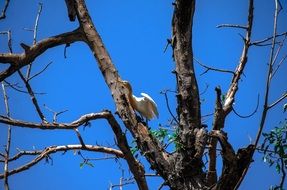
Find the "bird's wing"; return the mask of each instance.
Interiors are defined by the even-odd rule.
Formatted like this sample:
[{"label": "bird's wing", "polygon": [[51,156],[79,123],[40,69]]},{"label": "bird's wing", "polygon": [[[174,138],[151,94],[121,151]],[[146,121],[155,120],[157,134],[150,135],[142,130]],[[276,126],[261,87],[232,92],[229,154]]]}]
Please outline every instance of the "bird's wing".
[{"label": "bird's wing", "polygon": [[159,117],[159,114],[157,109],[157,105],[153,99],[147,94],[145,93],[141,93],[141,94],[146,100],[150,102],[152,109],[152,110],[157,117]]}]

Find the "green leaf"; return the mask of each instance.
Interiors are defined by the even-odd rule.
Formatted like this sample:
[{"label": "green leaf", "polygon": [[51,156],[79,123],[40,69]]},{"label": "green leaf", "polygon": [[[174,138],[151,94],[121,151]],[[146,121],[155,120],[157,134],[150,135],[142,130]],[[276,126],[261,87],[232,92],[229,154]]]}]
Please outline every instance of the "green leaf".
[{"label": "green leaf", "polygon": [[80,162],[80,168],[82,169],[85,164],[83,161],[81,164]]},{"label": "green leaf", "polygon": [[94,166],[92,163],[88,162],[85,163],[85,164],[91,167],[95,167]]},{"label": "green leaf", "polygon": [[277,173],[280,173],[280,170],[281,168],[279,163],[276,164],[276,169]]}]

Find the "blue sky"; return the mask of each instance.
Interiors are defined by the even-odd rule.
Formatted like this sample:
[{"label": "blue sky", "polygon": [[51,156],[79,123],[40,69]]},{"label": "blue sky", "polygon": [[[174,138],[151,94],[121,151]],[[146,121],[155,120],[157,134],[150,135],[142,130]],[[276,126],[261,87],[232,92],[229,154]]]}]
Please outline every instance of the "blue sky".
[{"label": "blue sky", "polygon": [[[159,119],[150,122],[150,126],[155,130],[159,124],[165,125],[171,117],[168,112],[164,98],[159,92],[165,89],[175,90],[175,79],[171,72],[174,68],[170,47],[163,53],[167,38],[171,37],[171,20],[173,9],[171,0],[165,1],[156,0],[134,1],[101,0],[95,1],[87,0],[87,6],[94,23],[104,42],[120,75],[124,79],[129,80],[136,95],[145,92],[152,96],[157,103],[160,115]],[[67,50],[67,59],[64,58],[64,45],[49,50],[34,61],[32,73],[36,73],[52,60],[52,64],[44,74],[31,81],[34,91],[48,93],[37,97],[45,115],[51,122],[52,114],[44,108],[44,104],[55,111],[70,110],[58,117],[59,122],[70,122],[84,114],[108,109],[115,113],[115,107],[108,89],[99,70],[94,58],[88,47],[82,43],[74,43]],[[243,44],[240,36],[244,31],[233,29],[216,29],[217,24],[227,23],[246,24],[248,1],[236,0],[232,1],[224,0],[202,0],[197,2],[194,23],[193,40],[194,56],[203,63],[213,67],[234,70],[238,62]],[[110,160],[93,162],[94,167],[88,167],[80,168],[81,158],[68,151],[65,155],[58,153],[53,155],[53,165],[42,162],[27,171],[9,178],[11,189],[15,190],[28,189],[39,189],[43,190],[56,189],[107,189],[110,183],[117,184],[121,175],[121,169],[126,167],[126,162]],[[232,114],[227,118],[225,131],[229,133],[229,138],[235,149],[250,143],[250,139],[254,141],[260,119],[265,78],[269,53],[269,48],[265,47],[255,48],[251,47],[247,66],[241,81],[235,103],[235,109],[243,115],[247,115],[255,109],[258,92],[261,98],[258,111],[253,117],[246,119],[241,119]],[[25,1],[13,0],[8,8],[7,19],[0,21],[0,32],[11,28],[14,52],[21,53],[20,43],[32,44],[33,34],[22,28],[33,28],[38,8],[39,1],[33,0]],[[44,131],[13,127],[12,154],[17,153],[16,147],[22,150],[40,149],[52,145],[76,144],[78,141],[73,131]],[[78,25],[68,21],[64,1],[53,1],[43,0],[43,10],[39,21],[38,40],[64,32],[73,30]],[[206,84],[210,86],[202,97],[202,115],[212,113],[214,109],[215,95],[214,88],[220,84],[223,93],[227,91],[231,75],[212,72],[199,76],[204,70],[195,63],[200,91],[204,91]],[[278,183],[279,178],[274,171],[261,161],[261,156],[256,154],[255,159],[247,176],[240,189],[267,189],[272,184]],[[262,39],[272,34],[273,20],[273,1],[263,0],[255,2],[254,32],[252,36],[253,40]],[[9,89],[8,92],[12,118],[40,122],[28,95],[19,93]],[[114,146],[114,136],[106,121],[95,121],[90,128],[80,130],[87,144],[99,144],[107,146]],[[276,100],[286,89],[287,80],[286,75],[287,67],[285,61],[272,83],[270,102]],[[278,124],[284,117],[281,103],[276,108],[272,109],[268,117],[265,132]],[[286,15],[286,0],[282,0],[283,10],[279,19],[279,33],[287,30]],[[0,145],[6,145],[6,135],[7,127],[0,123]],[[6,36],[0,36],[0,52],[8,52]],[[151,189],[157,189],[162,181],[152,177],[149,181]],[[13,168],[29,161],[32,157],[27,157],[16,163],[12,163],[9,167]],[[169,98],[172,109],[175,113],[176,103],[174,94],[170,93]],[[101,158],[102,154],[84,152],[83,155],[94,158]],[[14,75],[7,80],[13,83],[21,82],[18,75]],[[210,128],[212,121],[212,117],[207,117],[205,122]],[[4,106],[0,106],[0,113],[5,114]],[[136,189],[131,184],[123,189]],[[1,94],[0,105],[4,105]],[[129,172],[125,172],[125,177],[129,176]],[[0,187],[3,187],[3,181],[0,181]],[[146,168],[148,173],[154,172]],[[1,70],[6,66],[0,65]],[[0,163],[1,173],[3,167]],[[285,47],[282,52],[287,52]],[[0,6],[4,6],[2,0]]]}]

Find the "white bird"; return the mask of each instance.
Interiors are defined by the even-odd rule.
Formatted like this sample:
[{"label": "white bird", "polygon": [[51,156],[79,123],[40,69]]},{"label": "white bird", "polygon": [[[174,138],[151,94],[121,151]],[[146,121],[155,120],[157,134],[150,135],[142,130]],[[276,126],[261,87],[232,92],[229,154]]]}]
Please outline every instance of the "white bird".
[{"label": "white bird", "polygon": [[132,107],[133,107],[133,109],[137,111],[140,115],[144,117],[148,120],[153,119],[151,118],[157,117],[158,119],[159,114],[157,108],[157,106],[155,102],[149,95],[145,93],[141,93],[142,97],[136,97],[136,96],[132,94],[132,90],[131,86],[128,81],[122,81],[129,91],[128,92],[128,97]]}]

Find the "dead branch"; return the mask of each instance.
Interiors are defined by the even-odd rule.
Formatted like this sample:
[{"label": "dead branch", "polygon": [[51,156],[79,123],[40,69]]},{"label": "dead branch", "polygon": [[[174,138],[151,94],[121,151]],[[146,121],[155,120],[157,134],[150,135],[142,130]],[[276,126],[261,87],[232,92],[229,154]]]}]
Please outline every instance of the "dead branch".
[{"label": "dead branch", "polygon": [[24,83],[27,89],[33,104],[35,107],[38,114],[40,118],[43,123],[47,123],[47,121],[42,111],[41,110],[41,109],[36,98],[31,86],[24,76],[20,70],[18,70],[18,73],[20,77]]},{"label": "dead branch", "polygon": [[[7,175],[9,176],[15,174],[29,169],[36,164],[48,156],[57,152],[61,152],[60,151],[64,152],[70,150],[84,150],[88,151],[105,153],[110,154],[116,155],[118,157],[122,158],[125,156],[124,155],[121,151],[111,148],[100,146],[87,145],[84,147],[81,145],[64,145],[62,146],[52,146],[48,147],[41,151],[41,153],[34,159],[28,163],[15,169],[8,171]],[[3,179],[4,175],[5,174],[0,174],[0,179]]]},{"label": "dead branch", "polygon": [[[32,30],[33,32],[33,45],[35,45],[37,41],[38,26],[39,20],[42,10],[42,5],[44,4],[40,3],[39,4],[38,12],[37,14],[34,26],[34,29]],[[26,74],[26,79],[28,80],[30,77],[30,75],[32,67],[32,63],[33,62],[29,63]]]},{"label": "dead branch", "polygon": [[76,12],[77,14],[76,10],[74,0],[65,0],[66,6],[67,6],[68,14],[70,21],[75,21],[76,17]]},{"label": "dead branch", "polygon": [[7,35],[7,41],[9,52],[12,53],[13,52],[12,47],[12,41],[11,34],[11,30],[7,30],[9,31],[4,31],[0,32],[0,34]]},{"label": "dead branch", "polygon": [[272,79],[274,77],[280,67],[287,57],[287,55],[283,56],[283,57],[278,64],[276,68],[272,74]]},{"label": "dead branch", "polygon": [[[257,147],[258,144],[264,127],[268,111],[268,104],[270,85],[272,77],[272,74],[274,58],[275,45],[277,32],[277,20],[280,9],[279,8],[280,6],[278,2],[280,0],[274,0],[275,4],[274,21],[273,27],[273,31],[272,44],[270,50],[269,63],[268,61],[269,66],[266,79],[266,84],[264,98],[264,102],[263,109],[260,122],[258,131],[256,137],[254,145],[254,147]],[[246,166],[243,172],[234,189],[238,189],[241,183],[245,177],[251,163],[251,159],[246,165]],[[254,148],[251,153],[251,158],[252,158],[256,149]]]},{"label": "dead branch", "polygon": [[[19,150],[19,152],[15,155],[14,156],[9,158],[8,160],[9,162],[14,161],[22,157],[22,156],[26,156],[31,155],[29,156],[34,155],[38,155],[43,151],[38,150],[34,151],[23,151]],[[4,162],[4,160],[0,159],[0,162]]]},{"label": "dead branch", "polygon": [[217,25],[216,28],[229,28],[227,27],[232,28],[238,28],[248,30],[248,27],[246,26],[235,24],[219,24],[221,25]]},{"label": "dead branch", "polygon": [[18,120],[7,117],[0,115],[0,123],[8,124],[8,125],[21,127],[34,128],[46,130],[63,129],[72,129],[77,128],[82,125],[83,125],[92,120],[101,119],[107,119],[110,114],[110,112],[104,111],[102,112],[96,113],[92,113],[81,116],[80,118],[70,123],[36,123]]},{"label": "dead branch", "polygon": [[275,106],[279,103],[286,98],[287,98],[287,93],[286,91],[283,95],[274,102],[268,106],[267,105],[267,109],[270,109]]},{"label": "dead branch", "polygon": [[46,51],[48,49],[57,46],[78,41],[85,41],[85,37],[82,34],[81,30],[79,28],[75,30],[74,31],[65,33],[48,38],[40,41],[34,45],[30,47],[29,46],[27,47],[25,52],[21,54],[0,53],[0,63],[5,64],[7,63],[11,65],[10,66],[9,68],[1,72],[0,73],[0,82],[2,81],[11,75],[24,66],[27,65],[32,62],[40,55]]},{"label": "dead branch", "polygon": [[202,63],[198,60],[194,58],[193,58],[197,63],[206,69],[204,72],[199,75],[202,75],[206,73],[211,70],[214,71],[226,73],[229,73],[235,75],[235,73],[234,72],[229,70],[219,69],[207,66]]},{"label": "dead branch", "polygon": [[129,166],[129,168],[133,174],[136,181],[140,189],[145,189],[147,190],[148,188],[145,176],[145,171],[143,165],[137,160],[136,160],[131,151],[125,135],[121,129],[120,125],[117,122],[113,115],[112,116],[111,112],[108,118],[108,121],[115,135],[117,140],[117,144],[121,151],[124,153],[125,157],[126,160]]},{"label": "dead branch", "polygon": [[[258,46],[262,46],[262,44],[269,41],[273,39],[273,36],[269,37],[268,37],[262,40],[258,40],[250,43],[251,47],[253,45]],[[287,32],[284,32],[280,34],[276,34],[276,38],[282,36],[286,36],[287,34]],[[268,45],[272,45],[270,44],[272,43],[268,44]]]},{"label": "dead branch", "polygon": [[57,122],[57,118],[59,115],[64,113],[68,111],[68,110],[59,111],[59,112],[53,110],[44,104],[44,107],[49,111],[53,113],[53,123],[56,123]]},{"label": "dead branch", "polygon": [[[200,91],[200,96],[206,93],[209,87],[209,84],[205,83],[205,88],[201,93]],[[204,117],[203,115],[202,117]]]},{"label": "dead branch", "polygon": [[218,139],[221,145],[222,149],[222,158],[231,163],[237,160],[235,152],[232,146],[228,141],[227,136],[223,131],[217,130],[213,130],[210,132],[210,136],[215,137]]},{"label": "dead branch", "polygon": [[[5,153],[4,162],[4,172],[3,176],[4,180],[4,188],[5,190],[9,190],[8,177],[8,165],[10,152],[11,140],[11,127],[12,126],[8,125],[7,137],[7,141],[5,149],[6,155]],[[4,97],[4,100],[6,112],[7,117],[10,117],[10,111],[8,102],[8,98],[5,87],[3,80],[1,83],[2,84],[2,88]]]},{"label": "dead branch", "polygon": [[40,71],[32,76],[27,78],[26,76],[27,82],[28,82],[34,78],[38,76],[44,72],[53,62],[52,61],[50,62]]},{"label": "dead branch", "polygon": [[251,114],[244,116],[240,114],[236,111],[234,107],[232,107],[232,110],[238,117],[243,118],[247,118],[251,117],[257,112],[259,105],[259,94],[258,94],[256,107],[255,108],[253,112]]},{"label": "dead branch", "polygon": [[76,127],[74,130],[80,143],[84,148],[85,146],[85,144],[83,139],[78,129]]},{"label": "dead branch", "polygon": [[[209,144],[209,150],[208,154],[209,158],[209,163],[208,167],[207,180],[208,185],[211,186],[217,182],[217,169],[216,171],[217,159],[216,151],[217,145],[217,139],[215,138],[211,138]],[[221,130],[224,126],[224,118],[223,109],[221,101],[221,92],[222,94],[220,87],[217,87],[215,88],[216,94],[215,108],[214,115],[213,130]]]},{"label": "dead branch", "polygon": [[[126,128],[130,131],[132,135],[136,140],[138,146],[145,156],[150,163],[152,167],[165,176],[167,175],[167,173],[163,174],[169,166],[169,164],[167,161],[167,154],[160,144],[149,132],[148,128],[141,123],[137,122],[135,114],[127,97],[128,90],[123,84],[119,74],[112,62],[111,58],[106,49],[99,34],[98,33],[91,19],[85,4],[84,0],[76,0],[75,5],[77,12],[77,16],[86,38],[86,41],[97,61],[99,67],[102,73],[106,83],[110,89],[113,98],[116,105],[117,112],[124,124]],[[140,174],[140,179],[143,181],[137,181],[138,187],[140,189],[146,189],[146,183],[145,179],[141,177],[144,174]],[[137,170],[141,172],[143,170]]]},{"label": "dead branch", "polygon": [[[23,88],[17,84],[19,83],[12,84],[6,80],[4,80],[5,84],[5,86],[11,87],[13,89],[19,92],[23,93],[28,94],[28,92],[20,89]],[[41,95],[43,95],[47,93],[38,92],[34,92],[34,94]]]},{"label": "dead branch", "polygon": [[167,94],[168,90],[164,90],[159,93],[164,95],[167,108],[170,114],[176,123],[179,125],[179,122],[172,112],[169,105],[169,102]]},{"label": "dead branch", "polygon": [[225,101],[224,106],[224,110],[226,116],[232,110],[232,106],[234,102],[234,100],[236,93],[238,90],[239,81],[243,72],[244,69],[247,62],[248,52],[250,45],[250,41],[253,23],[253,16],[254,4],[253,0],[250,0],[249,3],[248,20],[245,38],[244,39],[244,44],[242,52],[239,63],[235,71],[235,75],[233,76],[232,81],[229,88],[228,92],[227,92]]},{"label": "dead branch", "polygon": [[10,1],[11,0],[5,0],[5,4],[1,14],[0,16],[0,20],[3,19],[7,18],[6,17],[6,12],[8,8]]}]

